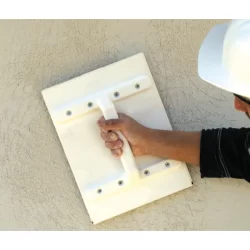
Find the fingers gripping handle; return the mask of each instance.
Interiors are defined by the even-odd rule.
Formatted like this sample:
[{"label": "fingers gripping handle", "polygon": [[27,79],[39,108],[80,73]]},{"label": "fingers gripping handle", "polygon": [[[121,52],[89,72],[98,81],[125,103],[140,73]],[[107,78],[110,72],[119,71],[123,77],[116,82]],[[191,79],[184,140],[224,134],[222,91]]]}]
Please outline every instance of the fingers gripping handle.
[{"label": "fingers gripping handle", "polygon": [[[139,178],[139,171],[136,165],[135,159],[129,144],[128,142],[122,134],[120,131],[117,132],[121,140],[123,140],[124,144],[123,149],[123,153],[121,157],[121,161],[123,166],[129,177],[131,179]],[[98,105],[102,112],[104,117],[106,120],[111,119],[115,119],[119,118],[114,105],[112,101],[110,100],[108,96],[103,96],[97,100]]]}]

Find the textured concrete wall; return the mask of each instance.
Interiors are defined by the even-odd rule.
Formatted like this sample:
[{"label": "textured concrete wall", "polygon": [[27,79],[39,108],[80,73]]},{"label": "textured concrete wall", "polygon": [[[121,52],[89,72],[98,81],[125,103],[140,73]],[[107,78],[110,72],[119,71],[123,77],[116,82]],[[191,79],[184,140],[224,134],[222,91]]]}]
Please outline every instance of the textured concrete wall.
[{"label": "textured concrete wall", "polygon": [[0,27],[0,143],[0,230],[213,230],[250,229],[250,185],[244,181],[236,180],[200,179],[199,168],[189,167],[194,183],[194,187],[135,210],[97,226],[91,225],[71,172],[43,101],[40,92],[43,89],[139,52],[144,52],[159,90],[174,129],[192,130],[216,127],[234,127],[247,126],[248,122],[243,115],[233,110],[233,96],[204,82],[197,77],[197,55],[200,44],[208,31],[214,24],[224,22],[220,20],[108,20],[80,20],[76,21],[66,20],[38,20],[8,21],[0,20]]}]

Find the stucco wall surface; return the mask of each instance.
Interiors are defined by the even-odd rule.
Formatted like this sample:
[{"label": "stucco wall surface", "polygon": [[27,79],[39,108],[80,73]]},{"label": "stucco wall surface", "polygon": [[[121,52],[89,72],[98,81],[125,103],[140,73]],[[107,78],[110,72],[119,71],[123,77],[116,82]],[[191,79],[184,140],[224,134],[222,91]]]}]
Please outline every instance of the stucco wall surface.
[{"label": "stucco wall surface", "polygon": [[202,81],[197,74],[197,56],[200,44],[211,26],[226,20],[0,20],[0,142],[0,230],[250,230],[250,184],[243,180],[221,179],[201,179],[198,167],[188,166],[194,181],[194,187],[112,219],[94,227],[90,222],[73,177],[41,95],[41,90],[137,53],[144,52],[173,127],[174,129],[189,130],[196,130],[204,128],[233,127],[249,126],[249,122],[244,116],[233,109],[233,96]]}]

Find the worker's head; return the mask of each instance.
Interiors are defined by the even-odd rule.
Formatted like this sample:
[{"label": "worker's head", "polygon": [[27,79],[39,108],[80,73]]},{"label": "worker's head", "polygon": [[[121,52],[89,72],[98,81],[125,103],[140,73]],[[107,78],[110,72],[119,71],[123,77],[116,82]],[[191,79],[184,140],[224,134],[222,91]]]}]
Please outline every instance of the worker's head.
[{"label": "worker's head", "polygon": [[250,20],[234,20],[229,23],[215,26],[208,34],[202,44],[199,52],[198,65],[198,73],[202,79],[218,87],[226,90],[235,94],[235,107],[236,109],[245,113],[250,117],[250,63]]}]

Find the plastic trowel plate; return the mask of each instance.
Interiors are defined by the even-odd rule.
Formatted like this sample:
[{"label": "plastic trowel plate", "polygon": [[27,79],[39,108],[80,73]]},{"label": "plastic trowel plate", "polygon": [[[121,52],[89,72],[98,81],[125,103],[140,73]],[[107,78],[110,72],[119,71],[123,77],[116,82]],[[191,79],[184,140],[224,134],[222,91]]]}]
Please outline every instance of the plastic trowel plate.
[{"label": "plastic trowel plate", "polygon": [[168,159],[162,159],[151,156],[134,157],[128,143],[121,133],[119,133],[124,142],[123,154],[121,158],[114,158],[104,144],[96,121],[104,115],[105,119],[117,118],[119,112],[127,114],[146,127],[157,129],[173,130],[171,126],[147,63],[143,53],[141,53],[80,76],[52,87],[43,90],[42,94],[53,123],[71,168],[91,221],[96,224],[177,192],[192,186],[192,181],[185,163]]}]

